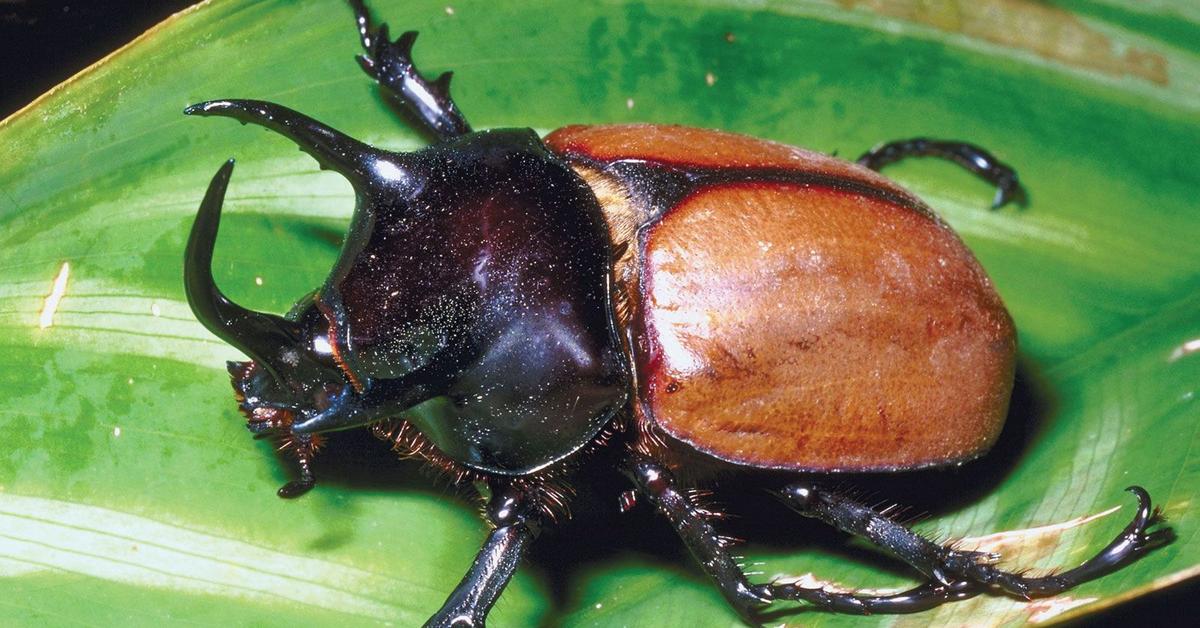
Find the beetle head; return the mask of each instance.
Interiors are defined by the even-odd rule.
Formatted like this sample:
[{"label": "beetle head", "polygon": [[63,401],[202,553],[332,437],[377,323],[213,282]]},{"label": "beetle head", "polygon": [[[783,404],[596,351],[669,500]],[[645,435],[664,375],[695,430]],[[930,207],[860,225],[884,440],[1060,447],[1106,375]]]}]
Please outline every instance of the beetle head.
[{"label": "beetle head", "polygon": [[256,431],[289,427],[300,410],[321,411],[332,403],[332,399],[349,385],[337,364],[328,337],[329,329],[312,296],[304,298],[284,317],[247,309],[231,301],[218,288],[212,276],[211,263],[220,217],[221,206],[233,166],[232,159],[223,165],[211,182],[191,230],[185,254],[185,288],[190,306],[200,322],[216,335],[248,355],[249,361],[227,363],[241,410]]}]

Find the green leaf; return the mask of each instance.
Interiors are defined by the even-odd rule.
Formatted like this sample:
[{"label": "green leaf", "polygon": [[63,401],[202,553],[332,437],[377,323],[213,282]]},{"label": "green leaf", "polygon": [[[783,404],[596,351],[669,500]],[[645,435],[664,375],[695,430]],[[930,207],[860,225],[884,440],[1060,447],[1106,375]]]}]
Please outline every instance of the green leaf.
[{"label": "green leaf", "polygon": [[[876,618],[881,623],[1007,624],[1083,615],[1200,573],[1199,514],[1191,502],[1200,484],[1200,317],[1200,234],[1195,147],[1200,145],[1200,14],[1185,0],[1144,3],[1080,0],[967,3],[695,0],[672,3],[377,2],[372,7],[399,31],[420,29],[416,58],[428,75],[454,69],[456,97],[475,127],[530,126],[544,132],[568,123],[647,121],[716,127],[851,156],[882,140],[919,135],[968,139],[1016,164],[1033,200],[1026,209],[985,210],[991,190],[950,164],[916,160],[887,170],[942,212],[981,257],[1012,312],[1021,334],[1022,376],[1002,446],[988,459],[946,472],[863,479],[932,512],[919,529],[942,535],[981,536],[1004,530],[1030,530],[1009,556],[1015,566],[1075,565],[1120,530],[1133,508],[1124,486],[1142,483],[1164,508],[1180,538],[1129,567],[1044,603],[985,596],[910,618]],[[222,361],[239,357],[193,321],[180,287],[185,233],[209,178],[226,157],[238,157],[214,270],[231,297],[255,308],[280,311],[324,279],[354,202],[349,186],[278,137],[224,120],[186,119],[180,109],[201,99],[264,98],[301,110],[363,140],[397,150],[422,145],[352,62],[358,44],[350,10],[339,2],[209,2],[177,16],[0,124],[0,212],[0,429],[0,622],[7,625],[256,624],[416,625],[436,609],[466,570],[485,531],[471,504],[368,439],[342,435],[319,462],[322,484],[299,501],[278,500],[272,491],[290,476],[266,443],[250,440],[234,407]],[[585,510],[526,562],[492,614],[491,624],[737,626],[738,619],[665,529],[644,509],[622,518]],[[805,575],[850,587],[898,587],[916,582],[893,562],[771,505],[754,503],[735,529],[762,533],[743,551],[766,575]],[[780,616],[812,626],[852,621],[817,611]],[[65,292],[51,315],[44,302],[61,270]]]}]

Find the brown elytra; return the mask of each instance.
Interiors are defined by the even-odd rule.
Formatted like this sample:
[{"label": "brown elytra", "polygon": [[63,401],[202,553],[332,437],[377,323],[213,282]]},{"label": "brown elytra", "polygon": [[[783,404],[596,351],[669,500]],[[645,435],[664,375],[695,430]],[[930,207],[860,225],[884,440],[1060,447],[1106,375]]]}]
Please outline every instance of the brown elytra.
[{"label": "brown elytra", "polygon": [[614,243],[614,285],[617,322],[635,364],[638,392],[635,414],[673,437],[719,459],[759,467],[815,471],[881,471],[953,464],[979,456],[991,446],[1003,425],[1012,386],[1016,343],[1012,322],[986,274],[961,240],[916,197],[867,168],[801,149],[738,135],[677,126],[570,126],[550,134],[545,141],[580,173],[600,198]]}]

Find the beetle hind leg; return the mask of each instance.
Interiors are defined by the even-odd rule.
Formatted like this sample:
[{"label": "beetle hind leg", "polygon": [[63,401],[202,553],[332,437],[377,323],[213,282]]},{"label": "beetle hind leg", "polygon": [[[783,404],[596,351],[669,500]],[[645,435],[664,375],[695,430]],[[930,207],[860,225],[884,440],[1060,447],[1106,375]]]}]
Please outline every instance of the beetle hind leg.
[{"label": "beetle hind leg", "polygon": [[840,613],[866,615],[875,614],[902,614],[922,612],[948,602],[965,600],[983,593],[983,588],[967,581],[959,581],[949,585],[933,582],[929,582],[899,593],[884,595],[867,595],[833,590],[820,587],[806,587],[796,583],[774,583],[760,586],[764,594],[779,600],[805,602],[822,609]]},{"label": "beetle hind leg", "polygon": [[637,493],[645,497],[673,526],[695,559],[718,586],[726,599],[743,618],[753,625],[759,625],[761,613],[774,601],[787,600],[804,602],[829,611],[853,614],[890,614],[919,612],[947,602],[969,598],[982,593],[983,587],[965,581],[948,584],[930,582],[905,592],[891,595],[868,595],[803,586],[796,583],[751,584],[743,570],[708,520],[712,516],[699,507],[678,487],[671,473],[660,462],[635,454],[624,464],[622,470],[634,483]]},{"label": "beetle hind leg", "polygon": [[1011,594],[1027,598],[1052,596],[1109,573],[1138,558],[1147,551],[1170,542],[1175,538],[1171,528],[1147,529],[1162,519],[1157,510],[1152,509],[1149,493],[1139,486],[1131,486],[1127,490],[1135,494],[1138,500],[1138,507],[1135,516],[1119,535],[1094,556],[1077,567],[1060,573],[1039,577],[1029,577],[1000,570],[990,564],[964,559],[958,571],[961,576],[986,585],[995,586]]},{"label": "beetle hind leg", "polygon": [[390,40],[387,24],[375,25],[363,0],[349,0],[355,12],[362,46],[365,53],[356,57],[362,69],[429,130],[441,139],[448,139],[470,133],[471,128],[450,95],[449,86],[452,72],[445,72],[432,82],[425,79],[413,64],[412,48],[417,36],[417,31],[407,31],[395,40]]},{"label": "beetle hind leg", "polygon": [[879,144],[858,158],[857,163],[876,171],[887,165],[909,157],[930,156],[945,159],[956,163],[995,185],[997,189],[992,205],[993,209],[1014,201],[1021,205],[1026,203],[1027,195],[1020,183],[1015,170],[981,147],[965,142],[936,140],[924,138],[914,138]]},{"label": "beetle hind leg", "polygon": [[[1132,520],[1118,536],[1096,555],[1076,568],[1048,576],[1030,577],[1000,569],[993,564],[996,557],[985,553],[960,550],[933,542],[865,506],[845,497],[808,484],[792,484],[781,492],[784,503],[803,515],[819,519],[846,532],[862,537],[892,552],[930,578],[930,582],[903,594],[867,600],[870,607],[861,612],[889,613],[918,611],[946,602],[973,596],[995,588],[1023,599],[1052,596],[1108,573],[1136,559],[1148,550],[1171,541],[1174,535],[1169,528],[1148,531],[1159,519],[1156,511],[1152,510],[1148,493],[1140,487],[1128,488],[1138,499],[1138,509]],[[777,597],[810,601],[821,604],[820,595],[791,585],[769,585],[770,593]],[[854,605],[853,601],[837,601],[839,611]]]}]

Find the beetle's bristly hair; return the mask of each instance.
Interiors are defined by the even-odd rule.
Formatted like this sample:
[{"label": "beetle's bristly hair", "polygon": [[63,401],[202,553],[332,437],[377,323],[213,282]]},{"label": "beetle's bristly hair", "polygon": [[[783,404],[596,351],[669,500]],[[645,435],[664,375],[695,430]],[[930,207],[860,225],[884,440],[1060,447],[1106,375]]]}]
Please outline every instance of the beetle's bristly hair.
[{"label": "beetle's bristly hair", "polygon": [[913,534],[933,544],[945,547],[950,550],[949,544],[954,540],[952,536],[943,532],[939,531],[919,532],[913,531]]},{"label": "beetle's bristly hair", "polygon": [[391,444],[392,451],[398,454],[401,459],[417,459],[426,462],[428,468],[434,471],[436,478],[445,479],[451,486],[458,486],[485,479],[484,475],[458,463],[444,454],[414,426],[406,420],[400,419],[373,424],[370,432],[377,438]]},{"label": "beetle's bristly hair", "polygon": [[732,517],[727,511],[714,509],[710,507],[705,508],[696,508],[695,511],[698,515],[706,520],[713,521],[723,520]]},{"label": "beetle's bristly hair", "polygon": [[278,434],[276,445],[277,452],[298,462],[306,469],[326,442],[324,436],[318,434],[310,435],[303,439],[287,431]]},{"label": "beetle's bristly hair", "polygon": [[910,514],[906,511],[893,520],[900,525],[909,528],[924,522],[930,519],[931,515],[928,511],[914,511]]},{"label": "beetle's bristly hair", "polygon": [[713,491],[700,488],[683,489],[682,493],[689,503],[693,513],[707,521],[716,521],[723,520],[731,516],[727,511],[712,499]]},{"label": "beetle's bristly hair", "polygon": [[993,565],[999,563],[1004,557],[998,552],[979,551],[960,548],[961,543],[961,539],[951,539],[941,545],[949,551],[960,553],[967,556],[977,564],[984,565]]},{"label": "beetle's bristly hair", "polygon": [[643,416],[640,408],[635,408],[633,421],[636,429],[634,441],[631,446],[636,453],[654,459],[662,459],[664,453],[668,451],[668,446],[663,436],[652,420],[648,417]]},{"label": "beetle's bristly hair", "polygon": [[538,483],[536,493],[537,501],[541,509],[541,515],[549,521],[556,524],[569,519],[571,515],[569,506],[570,498],[574,496],[574,489],[560,481],[547,481]]},{"label": "beetle's bristly hair", "polygon": [[[877,491],[869,490],[849,484],[843,481],[824,492],[827,498],[834,500],[843,500],[853,502],[859,504],[865,504],[872,501],[878,506],[888,502],[879,500]],[[879,509],[872,505],[871,510],[876,511]]]},{"label": "beetle's bristly hair", "polygon": [[499,483],[517,488],[532,495],[539,506],[539,514],[549,522],[556,523],[570,519],[569,503],[576,493],[566,480],[580,461],[585,460],[602,448],[607,447],[616,435],[624,430],[624,422],[618,417],[604,426],[592,440],[573,456],[531,475],[512,478],[501,478],[468,468],[445,455],[411,423],[402,419],[380,422],[369,427],[373,436],[391,445],[391,449],[403,459],[418,459],[427,463],[425,467],[454,487],[468,486],[476,482]]},{"label": "beetle's bristly hair", "polygon": [[745,540],[741,538],[725,535],[718,535],[715,537],[719,546],[726,549],[744,544]]},{"label": "beetle's bristly hair", "polygon": [[910,528],[910,524],[906,522],[911,519],[910,514],[914,509],[910,506],[896,502],[891,502],[882,508],[872,508],[881,516],[886,518],[894,523]]},{"label": "beetle's bristly hair", "polygon": [[277,451],[297,455],[302,452],[311,455],[315,454],[324,446],[325,442],[324,438],[319,435],[312,435],[306,442],[299,439],[289,433],[285,433],[279,439],[276,446]]}]

